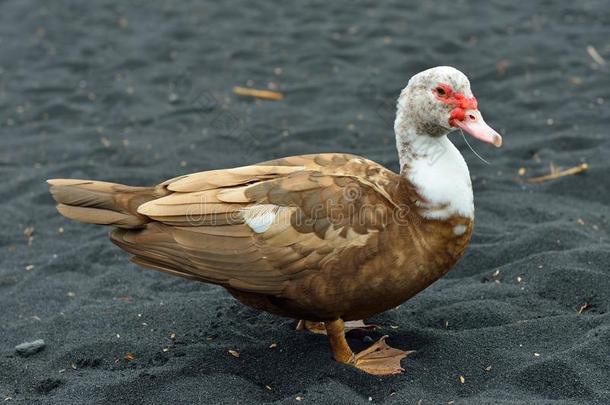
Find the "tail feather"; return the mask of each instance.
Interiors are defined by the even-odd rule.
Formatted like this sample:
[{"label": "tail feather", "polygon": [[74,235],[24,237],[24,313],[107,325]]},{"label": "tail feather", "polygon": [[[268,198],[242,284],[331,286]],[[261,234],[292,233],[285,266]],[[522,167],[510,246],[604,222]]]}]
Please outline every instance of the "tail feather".
[{"label": "tail feather", "polygon": [[66,179],[52,179],[47,181],[50,186],[50,191],[53,197],[58,202],[57,208],[60,213],[68,218],[87,223],[116,226],[122,228],[138,228],[149,222],[149,218],[136,212],[139,206],[148,201],[165,195],[164,190],[150,187],[134,187],[113,183],[88,180]]},{"label": "tail feather", "polygon": [[148,222],[137,216],[104,209],[93,208],[58,204],[57,207],[58,212],[67,218],[81,222],[100,225],[110,225],[122,228],[137,228]]},{"label": "tail feather", "polygon": [[140,265],[192,280],[207,281],[209,280],[197,274],[197,270],[184,250],[175,240],[171,228],[159,223],[144,215],[138,213],[138,207],[149,201],[169,194],[164,185],[153,187],[134,187],[99,181],[68,179],[52,179],[47,181],[50,186],[50,191],[57,204],[59,213],[70,219],[86,223],[114,226],[121,229],[114,229],[110,234],[110,240],[124,250],[134,255],[131,261]]}]

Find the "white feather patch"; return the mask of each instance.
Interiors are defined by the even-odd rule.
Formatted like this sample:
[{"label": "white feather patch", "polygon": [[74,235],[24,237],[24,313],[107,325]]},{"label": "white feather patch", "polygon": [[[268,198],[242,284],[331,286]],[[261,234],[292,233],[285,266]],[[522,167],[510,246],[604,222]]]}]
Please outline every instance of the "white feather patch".
[{"label": "white feather patch", "polygon": [[474,218],[474,209],[472,187],[468,168],[458,149],[444,136],[435,140],[435,151],[424,157],[413,159],[408,162],[409,167],[408,176],[411,183],[416,186],[417,190],[428,203],[422,207],[424,216],[431,219],[445,219],[453,215],[457,215],[469,218]]},{"label": "white feather patch", "polygon": [[268,230],[275,221],[278,214],[282,207],[272,204],[260,204],[245,208],[241,210],[244,221],[255,233],[263,233]]},{"label": "white feather patch", "polygon": [[465,232],[467,228],[465,225],[461,224],[454,226],[453,231],[454,235],[459,236],[463,235]]}]

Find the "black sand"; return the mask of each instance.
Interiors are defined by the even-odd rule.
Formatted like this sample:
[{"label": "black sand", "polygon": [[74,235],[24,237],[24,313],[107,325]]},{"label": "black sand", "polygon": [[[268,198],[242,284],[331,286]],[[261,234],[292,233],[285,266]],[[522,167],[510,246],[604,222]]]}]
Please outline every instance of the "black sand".
[{"label": "black sand", "polygon": [[[367,403],[454,404],[610,403],[610,268],[609,209],[609,65],[589,56],[587,45],[610,63],[610,8],[606,1],[520,2],[363,2],[310,2],[298,8],[283,2],[132,1],[49,1],[0,1],[0,199],[2,206],[0,241],[0,399],[32,403],[298,403]],[[359,153],[397,170],[392,124],[394,98],[412,74],[439,63],[456,66],[469,75],[486,120],[504,133],[505,147],[499,150],[470,141],[492,165],[478,161],[457,133],[452,136],[471,167],[478,221],[470,250],[450,274],[401,307],[370,320],[383,326],[372,338],[388,333],[392,345],[419,351],[404,362],[406,374],[388,378],[374,378],[333,362],[324,337],[293,331],[293,321],[258,313],[235,302],[224,290],[137,268],[105,238],[106,229],[69,222],[56,213],[43,180],[53,177],[97,178],[137,185],[152,184],[181,173],[246,164],[282,156],[327,151]],[[564,168],[588,162],[589,172],[537,185],[521,184],[518,173],[522,166],[526,177],[548,173],[550,164]],[[285,101],[269,102],[239,98],[230,91],[235,84],[266,88],[270,83],[286,94]],[[43,338],[47,347],[27,358],[16,354],[15,345]],[[368,345],[365,335],[355,333],[350,340],[356,349]],[[239,359],[227,352],[239,350]]]}]

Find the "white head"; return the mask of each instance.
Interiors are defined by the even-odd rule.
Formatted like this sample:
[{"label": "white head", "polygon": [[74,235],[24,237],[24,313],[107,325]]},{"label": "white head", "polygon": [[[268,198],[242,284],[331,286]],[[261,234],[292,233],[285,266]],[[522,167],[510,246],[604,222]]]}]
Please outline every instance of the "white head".
[{"label": "white head", "polygon": [[477,106],[477,101],[473,95],[467,77],[455,68],[443,66],[426,70],[412,77],[398,99],[396,120],[394,124],[401,167],[401,171],[416,188],[421,199],[416,202],[422,210],[421,214],[427,218],[444,219],[454,215],[473,219],[474,211],[472,188],[468,168],[461,154],[447,138],[448,133],[458,128],[478,139],[499,147],[502,143],[502,138],[498,133],[486,124]]},{"label": "white head", "polygon": [[503,139],[497,132],[487,125],[478,109],[476,98],[473,96],[468,78],[460,71],[452,67],[440,66],[423,71],[413,76],[401,93],[398,101],[395,125],[395,131],[398,137],[409,131],[411,136],[415,135],[436,138],[443,136],[458,128],[478,139],[500,148]]}]

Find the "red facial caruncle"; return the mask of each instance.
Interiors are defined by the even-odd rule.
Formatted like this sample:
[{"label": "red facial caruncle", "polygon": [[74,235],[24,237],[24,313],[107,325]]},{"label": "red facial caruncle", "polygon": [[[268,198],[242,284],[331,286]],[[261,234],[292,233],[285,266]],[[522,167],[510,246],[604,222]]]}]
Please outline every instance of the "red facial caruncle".
[{"label": "red facial caruncle", "polygon": [[467,97],[462,93],[458,92],[454,92],[450,85],[440,83],[434,90],[436,97],[443,103],[454,107],[450,114],[449,123],[452,126],[456,128],[455,121],[463,121],[466,114],[466,110],[477,110],[478,107],[476,97]]},{"label": "red facial caruncle", "polygon": [[442,103],[452,107],[449,117],[448,122],[451,127],[458,128],[468,133],[474,137],[485,142],[490,143],[499,148],[502,144],[502,137],[494,130],[485,123],[481,114],[478,110],[478,104],[475,97],[466,97],[463,93],[455,92],[448,84],[440,83],[432,90],[438,100]]}]

